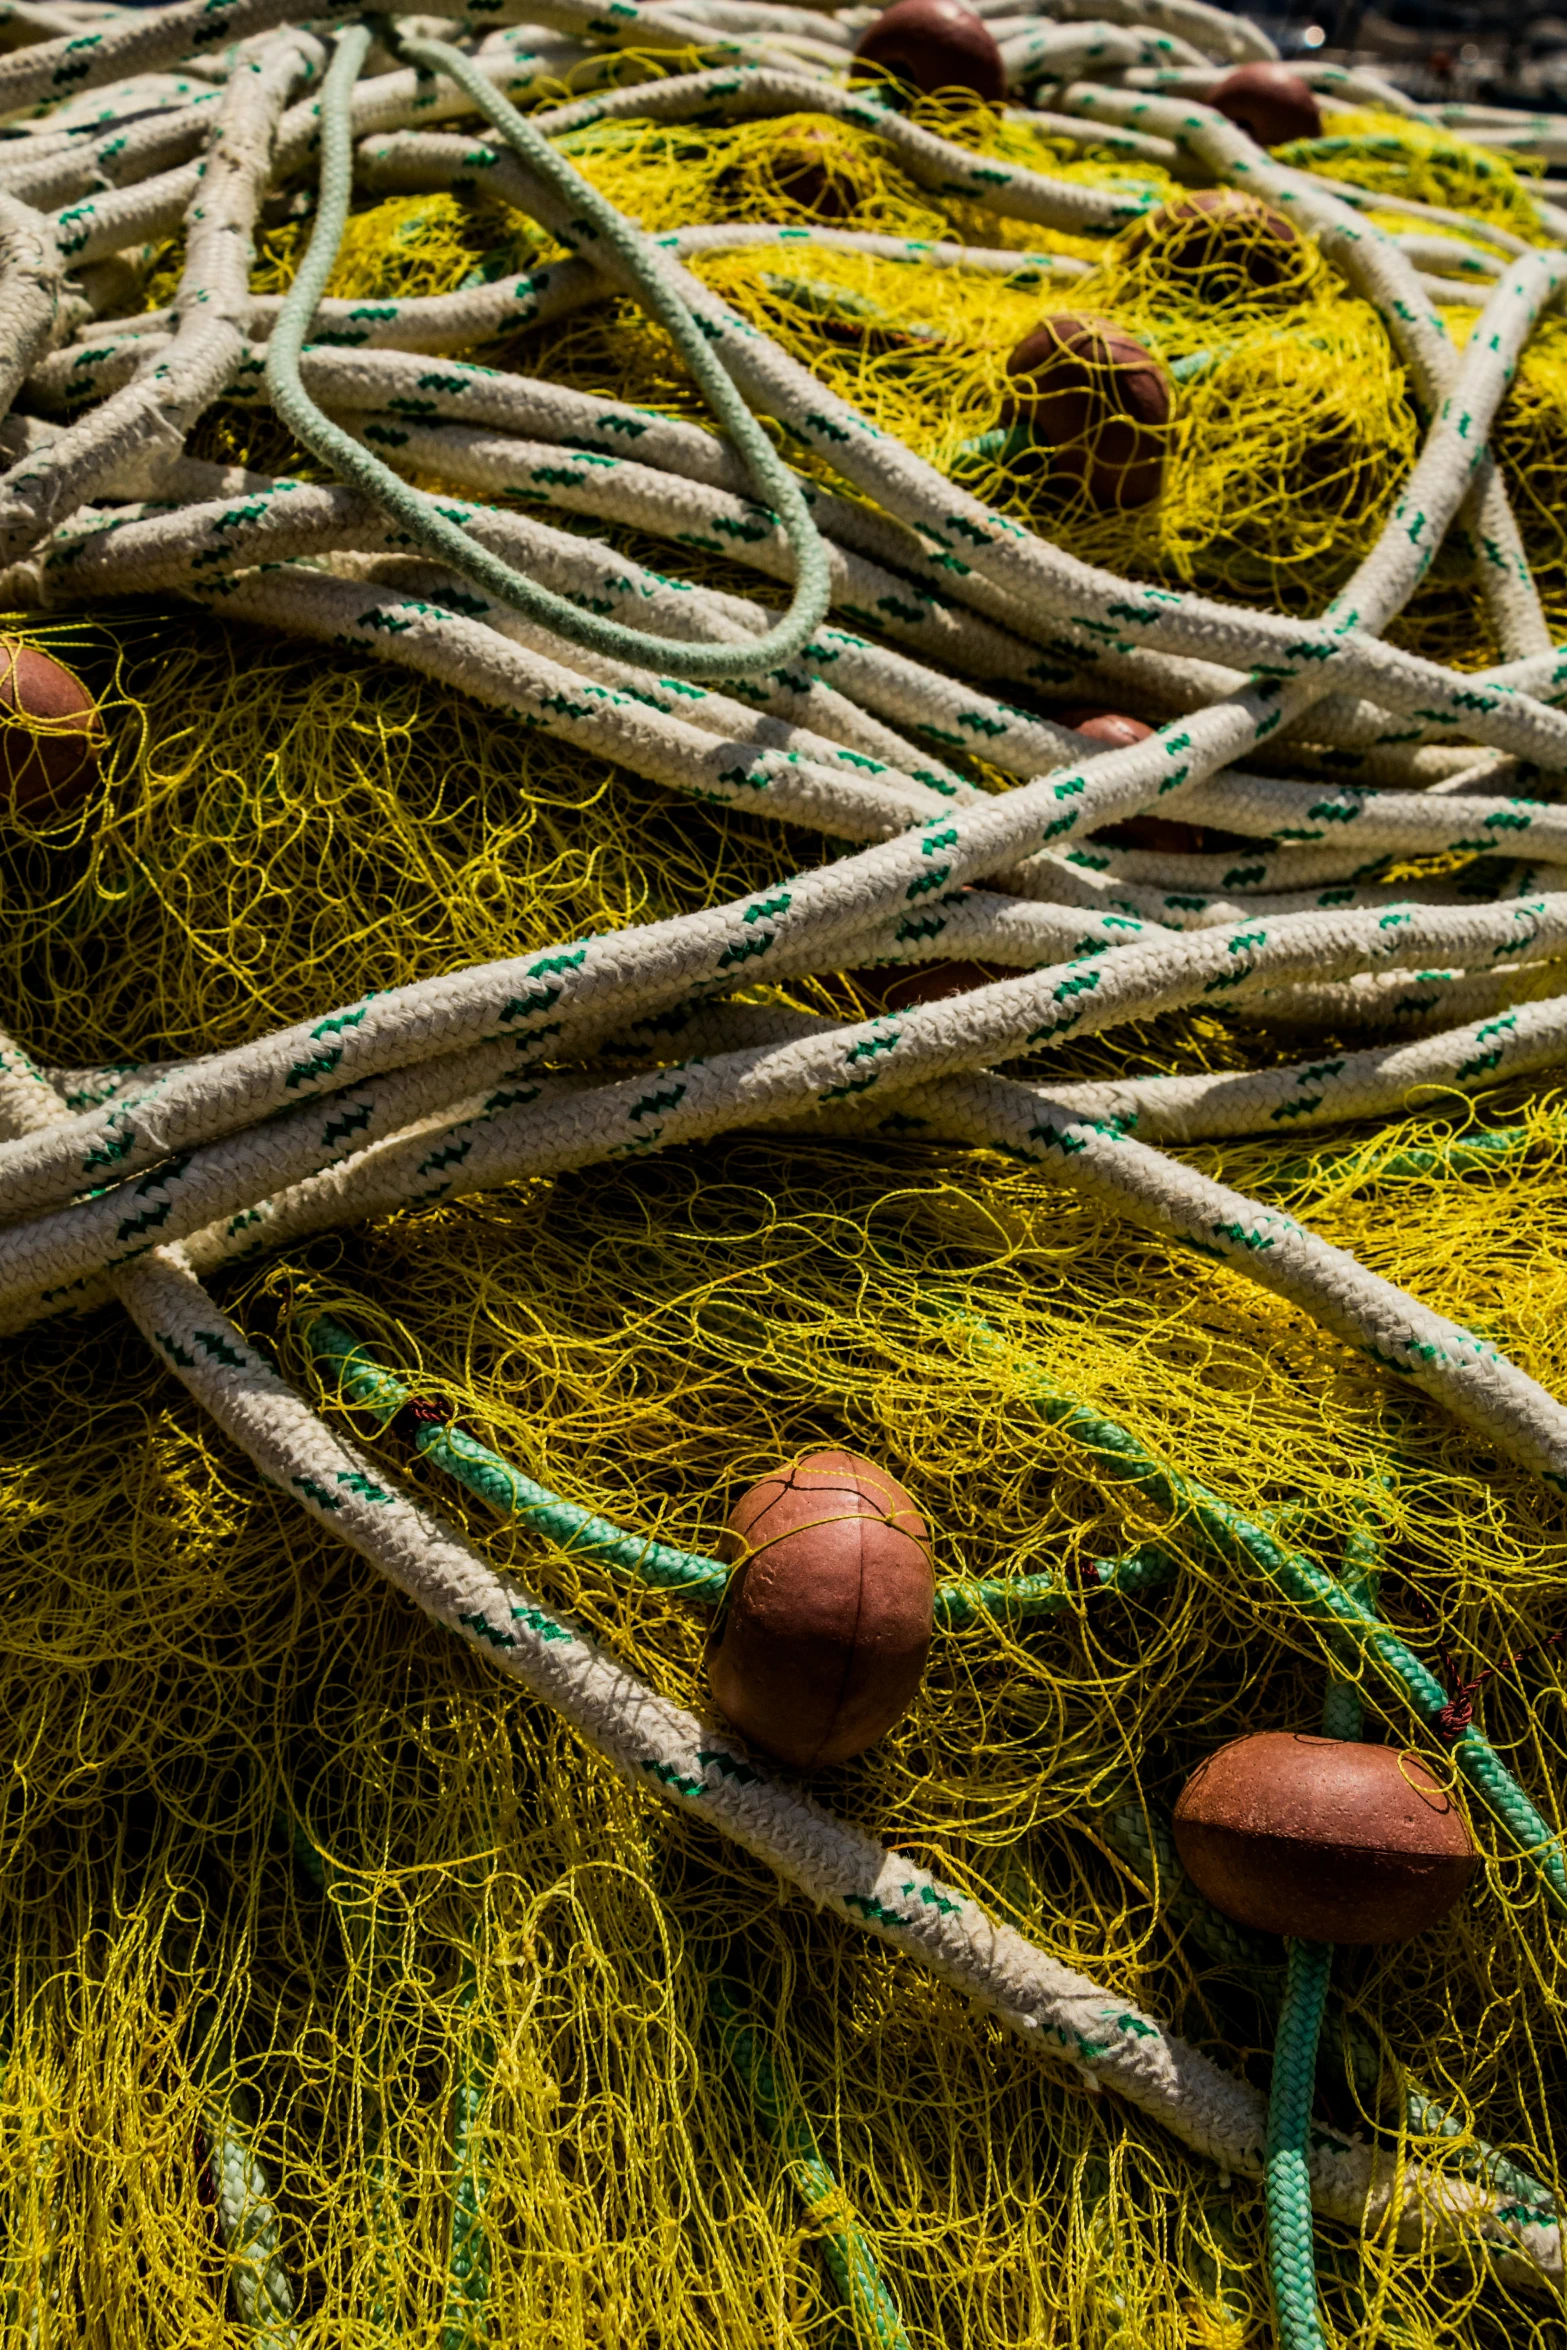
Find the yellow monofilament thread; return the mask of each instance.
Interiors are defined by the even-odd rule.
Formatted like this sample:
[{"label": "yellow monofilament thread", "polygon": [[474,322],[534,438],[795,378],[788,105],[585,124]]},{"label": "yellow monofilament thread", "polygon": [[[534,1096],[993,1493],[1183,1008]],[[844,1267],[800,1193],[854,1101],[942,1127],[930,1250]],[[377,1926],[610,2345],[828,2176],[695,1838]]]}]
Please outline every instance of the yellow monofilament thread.
[{"label": "yellow monofilament thread", "polygon": [[[434,2344],[451,2321],[454,2099],[479,2049],[490,2338],[580,2350],[814,2350],[843,2325],[819,2239],[852,2222],[873,2249],[917,2350],[1233,2350],[1266,2339],[1260,2201],[1137,2116],[1043,2066],[942,1986],[819,1915],[702,1828],[653,1808],[252,1475],[109,1313],[7,1341],[0,1511],[8,1573],[0,1700],[13,1735],[0,1892],[4,2299],[8,2339],[134,2345],[239,2340],[211,2203],[209,2101],[223,2087],[266,2179],[304,2346],[386,2330]],[[642,1533],[711,1552],[738,1491],[808,1445],[847,1446],[882,1459],[928,1511],[943,1576],[1026,1576],[1160,1540],[1180,1572],[1142,1600],[1084,1591],[1060,1617],[940,1634],[917,1707],[864,1761],[822,1778],[823,1799],[1259,2081],[1273,2028],[1255,1980],[1205,1951],[1095,1825],[1128,1796],[1165,1813],[1195,1759],[1238,1729],[1314,1723],[1328,1654],[1323,1630],[1100,1468],[1030,1402],[1044,1377],[1335,1569],[1353,1496],[1376,1495],[1387,1612],[1431,1667],[1487,1668],[1485,1730],[1547,1811],[1567,1772],[1559,1509],[1538,1487],[1289,1307],[1000,1157],[816,1130],[736,1137],[353,1227],[220,1278],[222,1299],[307,1389],[301,1307],[338,1313],[533,1478]],[[820,854],[809,836],[692,804],[405,674],[160,604],[30,628],[101,690],[117,751],[83,814],[0,821],[0,970],[39,1058],[73,1069],[206,1053],[377,988],[730,897]],[[707,280],[912,447],[946,465],[999,421],[1007,353],[1044,307],[1106,311],[1190,372],[1159,508],[1107,515],[1021,474],[975,481],[1094,561],[1291,609],[1319,601],[1375,539],[1422,425],[1378,318],[1325,273],[1220,317],[1093,244],[946,206],[849,130],[837,153],[859,227],[1049,251],[1095,268],[1049,289],[831,252],[705,258]],[[1193,1147],[1192,1163],[1288,1209],[1567,1392],[1566,1100],[1544,1085],[1432,1102],[1375,1130]],[[1413,1946],[1344,1961],[1336,1988],[1381,2077],[1323,2088],[1337,2125],[1379,2128],[1390,2155],[1459,2161],[1482,2139],[1552,2183],[1562,2169],[1564,1938],[1522,1865],[1488,1848],[1484,1895]],[[674,1699],[701,1702],[703,1619],[494,1520],[381,1435],[375,1455]],[[648,223],[793,218],[774,123],[584,136],[575,160]],[[1323,2228],[1320,2285],[1340,2340],[1524,2340],[1536,2314],[1474,2267]],[[515,215],[438,196],[365,205],[349,229],[335,291],[439,291],[548,249]],[[1567,327],[1532,343],[1498,436],[1548,609],[1566,626]],[[1335,117],[1324,165],[1385,194],[1520,218],[1511,167],[1389,118]],[[698,406],[658,332],[609,303],[484,356],[685,415]],[[714,2045],[709,1985],[719,1972],[774,2039],[836,2186],[802,2216],[786,2160]],[[1052,1055],[1052,1075],[1247,1066],[1257,1032],[1196,1012]],[[1472,578],[1453,557],[1394,633],[1445,658],[1487,656]],[[1072,173],[1178,192],[1159,172],[1004,126],[997,142]],[[238,405],[202,427],[211,448],[282,458]],[[1400,2122],[1406,2069],[1455,2120],[1440,2144]],[[730,586],[749,574],[623,533],[649,561]],[[1456,1156],[1474,1124],[1521,1130],[1498,1172]],[[272,234],[257,289],[286,284],[300,238]],[[1368,1686],[1381,1735],[1411,1741],[1412,1717]],[[914,346],[861,332],[869,305]]]}]

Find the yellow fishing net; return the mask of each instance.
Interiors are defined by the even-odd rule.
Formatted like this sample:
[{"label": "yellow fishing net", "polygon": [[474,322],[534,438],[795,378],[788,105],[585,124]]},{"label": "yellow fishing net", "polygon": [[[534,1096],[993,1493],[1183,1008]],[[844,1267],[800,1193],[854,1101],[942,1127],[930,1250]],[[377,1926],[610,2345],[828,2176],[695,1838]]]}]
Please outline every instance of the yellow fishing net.
[{"label": "yellow fishing net", "polygon": [[[909,1965],[815,1913],[702,1829],[629,1792],[546,1714],[438,1631],[230,1452],[115,1311],[41,1326],[5,1347],[0,1524],[7,1576],[0,1702],[9,1725],[0,2018],[6,2340],[53,2345],[496,2343],[764,2350],[879,2337],[832,2292],[821,2242],[851,2212],[919,2350],[1236,2350],[1269,2338],[1259,2199],[1119,2104],[1059,2084],[997,2027]],[[710,1553],[737,1491],[782,1457],[844,1444],[885,1462],[935,1526],[940,1576],[1040,1571],[1163,1542],[1179,1573],[1141,1600],[1085,1596],[1055,1619],[940,1634],[915,1709],[863,1762],[822,1776],[823,1798],[1263,2084],[1278,1982],[1212,1952],[1110,1832],[1117,1805],[1167,1807],[1199,1756],[1244,1728],[1315,1723],[1329,1660],[1318,1627],[1103,1470],[1037,1408],[1041,1379],[1069,1391],[1330,1567],[1358,1514],[1382,1534],[1385,1609],[1434,1669],[1483,1670],[1485,1730],[1550,1816],[1564,1769],[1561,1514],[1541,1490],[1286,1306],[986,1154],[807,1132],[723,1141],[346,1230],[219,1283],[244,1328],[333,1413],[300,1336],[306,1310],[328,1307],[533,1478],[639,1531]],[[723,899],[820,854],[812,839],[676,798],[432,685],[164,604],[32,629],[101,691],[115,748],[98,798],[71,823],[0,822],[0,990],[34,1054],[69,1069],[198,1055],[355,996],[533,945]],[[1168,493],[1155,513],[1091,517],[1010,497],[1095,560],[1245,596],[1318,603],[1372,541],[1418,438],[1416,413],[1376,316],[1318,270],[1285,304],[1205,317],[1111,259],[1059,296],[1212,363],[1184,388]],[[1277,1201],[1567,1393],[1566,1101],[1538,1086],[1439,1105],[1376,1136],[1199,1148],[1195,1163]],[[1460,2159],[1479,2136],[1552,2185],[1561,2169],[1563,1935],[1519,1861],[1489,1859],[1483,1896],[1414,1944],[1344,1956],[1318,2109],[1416,2155]],[[1054,292],[815,250],[806,265],[755,252],[704,261],[705,275],[883,423],[941,464],[995,426],[1005,353]],[[1559,2321],[1486,2270],[1321,2230],[1323,2304],[1341,2342],[1546,2346]],[[701,1619],[488,1518],[387,1437],[376,1453],[680,1702],[701,1702]],[[672,133],[627,126],[576,158],[647,220],[778,216],[775,126]],[[536,246],[498,210],[421,197],[359,212],[337,291],[440,290]],[[606,304],[491,356],[684,413],[696,408],[656,330]],[[1527,359],[1501,435],[1533,554],[1567,603],[1551,457],[1567,428],[1561,332],[1548,328]],[[1242,1066],[1257,1037],[1195,1012],[1052,1057],[1055,1074]],[[838,133],[867,189],[857,225],[1091,251],[938,204],[857,133]],[[811,2202],[714,2019],[721,1980],[837,2181]],[[1401,625],[1406,642],[1486,656],[1473,584],[1457,555]],[[1394,193],[1456,192],[1410,131],[1346,131]],[[245,2258],[221,2250],[209,2201],[220,2159],[250,2182]],[[1466,1171],[1453,1143],[1473,1120],[1522,1129],[1492,1170]],[[264,461],[272,429],[233,409],[208,442]],[[1463,199],[1504,222],[1514,183],[1493,161]],[[875,347],[864,304],[944,345]],[[1411,2078],[1457,2136],[1401,2121]],[[1093,154],[1067,172],[1157,177]],[[269,249],[281,284],[298,241],[290,228]],[[1390,1738],[1408,1722],[1368,1689]]]}]

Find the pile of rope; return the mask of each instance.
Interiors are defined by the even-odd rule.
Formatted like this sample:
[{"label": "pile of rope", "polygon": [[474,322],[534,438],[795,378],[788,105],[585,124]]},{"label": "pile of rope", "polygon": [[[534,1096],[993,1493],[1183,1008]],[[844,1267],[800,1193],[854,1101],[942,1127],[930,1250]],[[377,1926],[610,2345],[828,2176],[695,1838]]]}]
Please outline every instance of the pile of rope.
[{"label": "pile of rope", "polygon": [[[152,12],[19,5],[0,70],[0,610],[90,680],[107,746],[93,793],[5,813],[0,1284],[13,1412],[0,1486],[12,1570],[3,2283],[17,2340],[734,2342],[962,2340],[1306,2344],[1518,2340],[1557,2289],[1564,1862],[1556,1582],[1567,1445],[1558,1279],[1567,981],[1564,457],[1567,219],[1541,180],[1567,125],[1416,108],[1372,75],[1314,68],[1325,132],[1269,153],[1205,100],[1265,39],[1197,0],[1119,0],[1089,20],[983,0],[1016,103],[900,99],[848,72],[869,13],[711,0],[291,20],[281,0],[190,0]],[[919,1704],[882,1748],[808,1795],[713,1723],[700,1660],[726,1507],[777,1459],[844,1442],[889,1464],[938,1529],[938,1642]],[[1452,1776],[1488,1860],[1483,1894],[1415,1947],[1341,1968],[1311,2093],[1325,1971],[1217,1917],[1180,1878],[1165,1815],[1185,1771],[1221,1737],[1266,1721],[1355,1735],[1362,1706]],[[1176,386],[1158,501],[1105,505],[1018,430],[1006,356],[1056,302],[1136,337]],[[1264,197],[1288,233],[1262,270],[1239,232],[1217,274],[1172,267],[1168,208],[1209,187]],[[1119,748],[1078,727],[1086,705],[1145,720]]]}]

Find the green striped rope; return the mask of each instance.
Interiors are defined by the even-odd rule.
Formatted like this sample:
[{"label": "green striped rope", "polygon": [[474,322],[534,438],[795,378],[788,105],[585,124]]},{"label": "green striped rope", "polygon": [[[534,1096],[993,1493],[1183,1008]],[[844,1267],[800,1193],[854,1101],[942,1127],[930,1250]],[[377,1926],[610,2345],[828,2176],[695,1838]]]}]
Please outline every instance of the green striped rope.
[{"label": "green striped rope", "polygon": [[1287,1942],[1286,1980],[1273,2061],[1265,2161],[1265,2192],[1269,2273],[1282,2350],[1328,2350],[1319,2315],[1308,2152],[1317,2052],[1333,1956],[1331,1944],[1291,1940]]},{"label": "green striped rope", "polygon": [[1459,1175],[1491,1171],[1532,1149],[1567,1141],[1567,1117],[1553,1117],[1529,1126],[1476,1127],[1432,1145],[1412,1145],[1380,1161],[1376,1157],[1377,1144],[1358,1144],[1311,1159],[1295,1158],[1281,1163],[1257,1179],[1267,1188],[1276,1189],[1323,1177],[1340,1185],[1346,1178],[1373,1181]]},{"label": "green striped rope", "polygon": [[442,42],[405,36],[378,19],[379,36],[404,58],[457,84],[504,138],[524,168],[569,205],[573,231],[602,242],[650,315],[664,327],[722,428],[742,457],[761,503],[775,511],[795,555],[796,580],[789,611],[766,635],[740,644],[695,643],[655,638],[594,614],[538,584],[477,543],[437,501],[412,487],[324,414],[304,389],[299,362],[343,238],[352,192],[351,95],[374,35],[362,24],[340,34],[320,95],[320,175],[317,208],[308,251],[273,326],[267,347],[266,384],[276,414],[300,442],[396,521],[415,543],[513,609],[577,645],[677,677],[756,678],[803,650],[828,614],[831,574],[827,552],[800,487],[713,353],[691,311],[666,279],[647,239],[550,145],[460,51]]},{"label": "green striped rope", "polygon": [[[1139,1487],[1227,1563],[1251,1567],[1314,1617],[1325,1618],[1352,1654],[1363,1653],[1431,1727],[1448,1705],[1447,1693],[1419,1658],[1377,1614],[1358,1586],[1340,1580],[1278,1543],[1272,1533],[1205,1488],[1165,1467],[1128,1431],[1054,1386],[1038,1366],[1022,1360],[1027,1400],[1118,1479]],[[588,1554],[657,1587],[688,1590],[711,1605],[720,1600],[730,1572],[721,1562],[634,1535],[539,1485],[476,1440],[433,1417],[417,1422],[416,1450],[504,1516],[521,1517],[567,1550]],[[1552,1904],[1567,1913],[1567,1875],[1560,1840],[1478,1729],[1471,1725],[1446,1746],[1468,1781],[1537,1873]],[[342,1399],[387,1423],[416,1400],[334,1317],[316,1314],[303,1324],[304,1341],[319,1360],[334,1366]],[[1065,1603],[1064,1585],[1049,1577],[950,1586],[962,1596],[950,1602],[937,1593],[938,1620],[946,1624],[1007,1606],[1049,1612]],[[1095,1568],[1100,1585],[1135,1591],[1159,1580],[1164,1552],[1144,1550]],[[932,1304],[930,1308],[994,1351],[1003,1341],[974,1318]]]},{"label": "green striped rope", "polygon": [[[1283,1998],[1279,2007],[1270,2092],[1265,2163],[1265,2202],[1269,2274],[1282,2350],[1327,2350],[1321,2324],[1307,2142],[1333,1957],[1331,1944],[1288,1938]],[[1329,1677],[1322,1708],[1322,1735],[1358,1741],[1364,1726],[1358,1688],[1337,1673]],[[1352,1558],[1346,1553],[1346,1582],[1367,1598],[1374,1591],[1380,1546],[1363,1526]]]},{"label": "green striped rope", "polygon": [[[523,1519],[569,1554],[588,1555],[655,1588],[681,1591],[711,1606],[722,1600],[731,1570],[722,1562],[632,1533],[541,1486],[488,1447],[433,1414],[413,1421],[413,1438],[418,1454],[475,1494],[500,1516]],[[316,1359],[334,1371],[342,1400],[377,1417],[383,1430],[416,1400],[411,1389],[383,1365],[335,1318],[321,1313],[303,1323],[303,1337]],[[1048,1615],[1073,1605],[1072,1578],[1047,1573],[1011,1579],[956,1580],[937,1588],[933,1612],[938,1627],[955,1628],[984,1617]],[[1146,1546],[1123,1557],[1087,1563],[1082,1575],[1083,1586],[1136,1595],[1173,1578],[1176,1563],[1157,1547]]]},{"label": "green striped rope", "polygon": [[[1071,1579],[1048,1572],[1028,1576],[951,1581],[938,1587],[935,1596],[935,1620],[938,1627],[953,1628],[982,1617],[1000,1618],[1013,1613],[1032,1616],[1061,1612],[1073,1606],[1074,1593]],[[1117,1558],[1086,1562],[1081,1577],[1082,1588],[1113,1590],[1132,1597],[1172,1581],[1177,1571],[1175,1560],[1159,1547],[1149,1544]]]},{"label": "green striped rope", "polygon": [[881,2275],[872,2246],[855,2222],[832,2168],[824,2159],[805,2113],[780,2080],[764,2041],[749,2021],[734,1984],[714,1973],[707,1980],[707,1999],[725,2055],[746,2088],[756,2112],[781,2153],[791,2181],[808,2215],[820,2225],[822,2257],[853,2325],[856,2341],[886,2350],[910,2350],[899,2307]]},{"label": "green striped rope", "polygon": [[[1213,1962],[1232,1971],[1275,2017],[1282,1990],[1282,1971],[1264,1938],[1224,1917],[1197,1892],[1179,1861],[1168,1815],[1153,1804],[1130,1800],[1112,1805],[1094,1819],[1094,1829],[1171,1920]],[[1456,2172],[1494,2187],[1502,2196],[1538,2215],[1556,2216],[1553,2191],[1485,2141],[1476,2137],[1453,2158]],[[1467,2125],[1406,2075],[1403,2086],[1405,2112],[1411,2133],[1452,2141],[1470,2135]],[[1377,2049],[1340,2009],[1334,2020],[1342,2031],[1351,2086],[1365,2099],[1374,2096],[1383,2068]]]},{"label": "green striped rope", "polygon": [[[1381,1541],[1370,1523],[1361,1518],[1352,1527],[1345,1541],[1343,1584],[1349,1592],[1369,1607],[1375,1608],[1382,1553]],[[1346,1673],[1332,1673],[1323,1697],[1322,1735],[1347,1740],[1359,1739],[1363,1732],[1363,1709],[1358,1683]]]},{"label": "green striped rope", "polygon": [[[660,1589],[683,1590],[716,1606],[727,1584],[730,1569],[721,1562],[628,1532],[608,1520],[551,1492],[482,1444],[437,1417],[415,1420],[413,1439],[418,1454],[480,1498],[500,1516],[523,1519],[569,1554],[586,1554]],[[381,1364],[353,1334],[332,1317],[318,1313],[303,1324],[303,1339],[318,1361],[335,1371],[342,1400],[380,1420],[382,1431],[416,1400],[411,1389]]]}]

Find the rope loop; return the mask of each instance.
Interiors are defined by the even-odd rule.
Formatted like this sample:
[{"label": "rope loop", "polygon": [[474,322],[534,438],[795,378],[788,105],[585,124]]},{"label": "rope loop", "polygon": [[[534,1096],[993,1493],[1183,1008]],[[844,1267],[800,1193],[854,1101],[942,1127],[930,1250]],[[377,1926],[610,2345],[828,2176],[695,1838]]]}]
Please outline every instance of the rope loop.
[{"label": "rope loop", "polygon": [[[298,440],[391,518],[420,547],[523,617],[595,652],[678,677],[720,680],[762,676],[802,651],[827,615],[830,585],[828,554],[800,484],[777,453],[716,355],[650,239],[592,187],[454,46],[414,36],[381,18],[369,18],[339,35],[320,98],[320,182],[315,223],[304,261],[278,315],[267,347],[266,382],[276,413]],[[573,223],[606,245],[617,275],[628,281],[642,305],[663,327],[746,466],[759,501],[776,513],[795,557],[795,588],[785,616],[763,636],[740,643],[694,643],[655,637],[598,616],[530,579],[474,541],[436,502],[397,475],[315,405],[301,379],[300,359],[342,240],[352,188],[351,95],[373,41],[379,38],[409,64],[451,79],[501,134],[524,169],[572,207]]]}]

